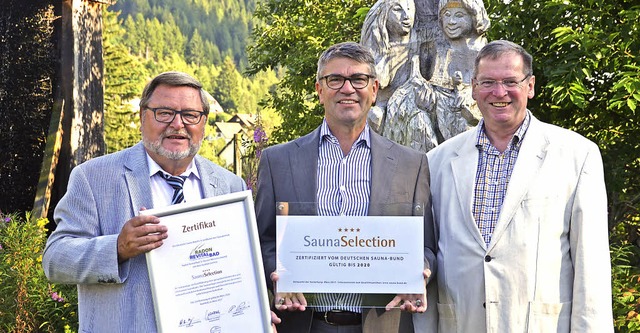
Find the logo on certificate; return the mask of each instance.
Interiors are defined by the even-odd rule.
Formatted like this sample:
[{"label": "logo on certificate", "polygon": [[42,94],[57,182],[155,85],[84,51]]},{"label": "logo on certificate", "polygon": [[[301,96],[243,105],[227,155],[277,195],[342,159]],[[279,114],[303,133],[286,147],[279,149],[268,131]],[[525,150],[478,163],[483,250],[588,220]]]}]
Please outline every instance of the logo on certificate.
[{"label": "logo on certificate", "polygon": [[190,253],[189,259],[192,260],[199,260],[197,259],[216,257],[220,255],[219,251],[214,251],[212,247],[207,247],[204,243],[200,243],[202,244],[197,245]]},{"label": "logo on certificate", "polygon": [[347,247],[356,248],[360,247],[367,248],[396,248],[396,240],[393,238],[384,238],[378,235],[372,236],[361,236],[360,233],[366,234],[366,230],[361,230],[365,228],[355,227],[340,227],[337,229],[338,237],[334,238],[317,238],[306,234],[303,238],[303,247]]}]

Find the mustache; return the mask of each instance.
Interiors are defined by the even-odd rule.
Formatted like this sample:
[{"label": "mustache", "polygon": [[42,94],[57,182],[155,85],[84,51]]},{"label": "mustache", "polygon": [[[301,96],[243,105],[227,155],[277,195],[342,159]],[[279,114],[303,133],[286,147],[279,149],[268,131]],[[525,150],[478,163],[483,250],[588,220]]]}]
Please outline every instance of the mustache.
[{"label": "mustache", "polygon": [[177,135],[185,137],[191,140],[191,137],[189,133],[185,131],[177,131],[171,130],[167,130],[162,133],[162,139],[166,138],[170,136]]}]

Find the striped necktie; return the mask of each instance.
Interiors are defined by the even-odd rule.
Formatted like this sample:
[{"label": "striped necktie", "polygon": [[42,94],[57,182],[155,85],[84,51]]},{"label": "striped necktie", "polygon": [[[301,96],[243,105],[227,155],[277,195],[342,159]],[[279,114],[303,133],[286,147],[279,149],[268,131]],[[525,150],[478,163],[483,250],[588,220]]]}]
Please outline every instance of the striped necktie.
[{"label": "striped necktie", "polygon": [[174,190],[173,197],[172,195],[171,205],[184,202],[184,198],[183,187],[186,177],[187,176],[173,176],[166,173],[162,173],[163,177],[166,181]]}]

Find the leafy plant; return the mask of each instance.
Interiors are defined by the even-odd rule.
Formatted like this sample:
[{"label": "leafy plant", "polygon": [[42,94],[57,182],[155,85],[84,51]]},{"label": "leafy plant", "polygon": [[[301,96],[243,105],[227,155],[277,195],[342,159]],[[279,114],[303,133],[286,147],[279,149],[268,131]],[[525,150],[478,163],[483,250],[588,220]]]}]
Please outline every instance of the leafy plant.
[{"label": "leafy plant", "polygon": [[77,303],[77,294],[75,286],[65,285],[58,286],[49,283],[42,269],[42,254],[47,236],[45,225],[49,221],[45,218],[34,219],[28,213],[24,218],[16,214],[5,215],[0,213],[0,282],[0,332],[70,332],[78,330]]},{"label": "leafy plant", "polygon": [[243,169],[243,173],[245,176],[245,180],[249,189],[253,191],[254,199],[257,191],[257,173],[260,157],[263,149],[267,146],[268,138],[263,126],[260,113],[258,113],[255,127],[253,131],[253,141],[247,140],[243,143],[246,153],[244,157]]},{"label": "leafy plant", "polygon": [[614,245],[611,248],[613,291],[614,298],[613,301],[614,321],[617,332],[622,333],[640,332],[640,290],[637,289],[640,284],[640,269],[632,262],[637,261],[638,255],[636,247],[630,244]]}]

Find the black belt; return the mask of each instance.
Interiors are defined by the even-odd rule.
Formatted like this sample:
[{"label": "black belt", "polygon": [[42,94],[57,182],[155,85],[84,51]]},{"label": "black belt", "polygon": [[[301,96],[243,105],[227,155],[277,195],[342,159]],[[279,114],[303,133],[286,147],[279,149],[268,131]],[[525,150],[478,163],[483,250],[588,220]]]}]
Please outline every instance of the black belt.
[{"label": "black belt", "polygon": [[314,312],[314,318],[325,322],[332,325],[342,326],[343,325],[360,325],[362,322],[362,317],[361,313],[357,313],[348,311],[328,311],[326,312]]}]

